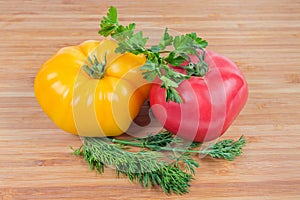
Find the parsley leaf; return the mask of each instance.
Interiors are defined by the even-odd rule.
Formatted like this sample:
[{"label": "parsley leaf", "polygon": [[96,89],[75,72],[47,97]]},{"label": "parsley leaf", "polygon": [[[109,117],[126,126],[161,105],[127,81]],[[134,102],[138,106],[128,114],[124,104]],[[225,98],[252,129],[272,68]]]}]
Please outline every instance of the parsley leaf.
[{"label": "parsley leaf", "polygon": [[174,66],[181,66],[179,65],[183,63],[183,62],[187,60],[186,54],[184,54],[176,56],[176,53],[174,52],[170,52],[172,53],[168,53],[170,54],[165,58],[167,62]]},{"label": "parsley leaf", "polygon": [[198,35],[194,32],[190,33],[185,35],[189,37],[198,45],[195,45],[199,48],[206,48],[207,44],[208,45],[207,41],[202,39],[202,38],[196,36]]},{"label": "parsley leaf", "polygon": [[148,40],[148,38],[144,38],[143,35],[143,31],[142,33],[141,31],[134,34],[127,40],[126,40],[119,42],[119,45],[116,50],[116,53],[121,53],[130,52],[136,54],[143,53],[145,50],[145,48],[144,48]]},{"label": "parsley leaf", "polygon": [[100,28],[101,28],[98,33],[103,36],[106,37],[110,35],[115,39],[119,41],[123,41],[128,38],[129,38],[133,35],[135,28],[135,23],[132,23],[127,26],[120,25],[118,21],[118,15],[117,10],[115,7],[111,6],[106,16],[103,17],[103,19],[100,24]]},{"label": "parsley leaf", "polygon": [[147,81],[152,82],[155,78],[157,74],[156,72],[157,68],[156,66],[157,66],[156,64],[148,60],[147,59],[146,63],[139,69],[143,71],[142,73],[144,77]]},{"label": "parsley leaf", "polygon": [[107,14],[107,16],[104,16],[103,19],[100,24],[101,29],[98,33],[106,37],[113,33],[116,29],[118,29],[119,24],[118,21],[117,9],[115,7],[111,6]]},{"label": "parsley leaf", "polygon": [[168,28],[165,28],[164,34],[163,35],[161,39],[160,38],[160,42],[158,46],[159,46],[160,50],[163,50],[168,46],[172,45],[173,39],[173,38],[168,32]]},{"label": "parsley leaf", "polygon": [[174,40],[174,44],[173,45],[176,53],[180,53],[191,54],[196,55],[197,54],[197,50],[193,45],[193,39],[190,37],[186,35],[182,35],[180,36],[175,36]]}]

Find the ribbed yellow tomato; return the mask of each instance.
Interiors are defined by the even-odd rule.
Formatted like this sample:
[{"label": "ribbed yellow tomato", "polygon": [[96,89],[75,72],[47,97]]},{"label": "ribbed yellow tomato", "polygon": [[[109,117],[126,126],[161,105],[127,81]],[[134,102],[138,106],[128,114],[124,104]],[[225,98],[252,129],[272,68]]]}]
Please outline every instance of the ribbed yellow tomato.
[{"label": "ribbed yellow tomato", "polygon": [[66,47],[61,49],[43,64],[35,78],[34,87],[35,95],[40,105],[45,112],[54,122],[58,127],[68,132],[85,136],[116,136],[121,134],[128,129],[132,121],[137,115],[143,103],[147,98],[151,86],[143,78],[139,68],[145,63],[146,59],[143,55],[134,55],[130,53],[120,54],[116,54],[117,42],[107,39],[100,41],[87,41],[77,46]]}]

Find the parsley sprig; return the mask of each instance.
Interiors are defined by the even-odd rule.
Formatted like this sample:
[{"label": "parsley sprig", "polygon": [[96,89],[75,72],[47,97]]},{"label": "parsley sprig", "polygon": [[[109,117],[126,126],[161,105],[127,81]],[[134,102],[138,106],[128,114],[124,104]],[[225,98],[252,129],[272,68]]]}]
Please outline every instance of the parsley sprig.
[{"label": "parsley sprig", "polygon": [[[99,34],[105,37],[110,36],[118,42],[118,46],[116,50],[117,53],[122,53],[129,52],[135,54],[144,54],[147,59],[146,63],[141,68],[144,78],[150,82],[152,82],[157,76],[161,82],[161,87],[166,89],[166,101],[173,101],[178,103],[182,103],[182,99],[176,89],[182,81],[189,79],[192,76],[204,76],[208,70],[208,64],[204,61],[205,53],[204,49],[207,45],[207,42],[201,38],[194,32],[177,36],[170,35],[166,27],[158,45],[147,47],[147,42],[149,38],[143,36],[143,32],[141,31],[135,33],[135,23],[132,23],[127,26],[124,26],[119,23],[117,10],[115,7],[111,6],[106,16],[104,16],[100,24]],[[181,68],[185,70],[187,74],[179,73],[175,68]],[[196,62],[191,60],[191,55],[196,56],[197,60]],[[168,51],[167,47],[173,49]]]}]

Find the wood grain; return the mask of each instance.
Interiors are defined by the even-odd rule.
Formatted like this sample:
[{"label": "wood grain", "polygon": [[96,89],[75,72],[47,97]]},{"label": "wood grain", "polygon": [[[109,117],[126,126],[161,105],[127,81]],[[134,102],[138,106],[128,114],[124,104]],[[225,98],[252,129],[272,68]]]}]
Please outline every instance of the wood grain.
[{"label": "wood grain", "polygon": [[[300,0],[253,0],[237,1],[195,0],[183,1],[179,0],[153,1],[109,1],[41,0],[37,1],[21,0],[0,0],[0,172],[0,196],[3,200],[16,199],[167,199],[218,199],[222,200],[233,199],[300,199],[300,122]],[[105,174],[99,176],[89,170],[86,164],[79,158],[72,156],[69,146],[78,146],[82,143],[78,137],[65,133],[54,126],[42,111],[36,101],[33,92],[33,80],[41,64],[51,56],[55,51],[64,46],[77,44],[88,39],[98,39],[97,31],[100,18],[104,15],[111,4],[118,7],[121,21],[125,23],[135,21],[139,26],[168,27],[177,31],[184,32],[196,31],[209,42],[209,48],[229,57],[239,65],[249,84],[249,99],[245,108],[223,138],[237,138],[243,133],[249,142],[242,156],[233,162],[209,159],[210,158],[199,159],[201,166],[198,170],[189,194],[182,196],[167,196],[160,190],[146,190],[137,185],[131,184],[128,180],[115,178],[114,170],[107,169]]]}]

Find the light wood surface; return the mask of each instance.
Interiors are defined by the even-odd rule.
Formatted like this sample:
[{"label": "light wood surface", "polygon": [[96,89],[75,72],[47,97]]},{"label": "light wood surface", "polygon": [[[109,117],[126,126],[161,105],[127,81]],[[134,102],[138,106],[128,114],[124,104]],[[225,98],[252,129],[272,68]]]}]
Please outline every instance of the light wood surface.
[{"label": "light wood surface", "polygon": [[[230,0],[226,1],[204,0],[172,0],[108,1],[42,0],[32,1],[0,0],[0,196],[3,200],[16,199],[216,199],[224,200],[243,199],[300,199],[300,70],[300,1],[294,0]],[[94,172],[89,171],[87,164],[80,159],[72,155],[69,146],[78,146],[82,143],[79,138],[58,129],[44,114],[35,99],[33,91],[33,80],[41,64],[61,47],[78,44],[86,39],[99,39],[97,32],[100,19],[106,12],[110,4],[118,7],[121,21],[125,23],[134,21],[140,26],[168,27],[181,32],[195,31],[209,42],[208,48],[227,56],[237,63],[243,72],[249,84],[249,99],[245,108],[223,138],[237,138],[243,133],[249,141],[243,155],[233,162],[209,159],[198,159],[201,165],[192,184],[190,193],[183,196],[167,196],[160,190],[147,190],[124,179],[116,179],[113,169],[107,169],[105,173],[99,176]]]}]

